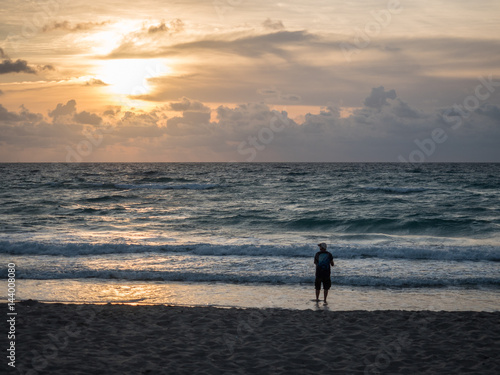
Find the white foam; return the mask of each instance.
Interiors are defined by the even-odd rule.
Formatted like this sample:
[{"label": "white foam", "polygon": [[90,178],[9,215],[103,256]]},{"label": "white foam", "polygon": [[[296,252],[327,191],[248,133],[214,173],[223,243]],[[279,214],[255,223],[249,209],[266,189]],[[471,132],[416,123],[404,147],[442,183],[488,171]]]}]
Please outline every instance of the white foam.
[{"label": "white foam", "polygon": [[[230,273],[226,272],[221,273],[181,271],[123,270],[111,269],[107,270],[75,269],[68,269],[64,272],[59,272],[55,270],[28,268],[22,270],[18,270],[17,279],[21,280],[30,279],[48,280],[61,279],[90,279],[113,280],[148,281],[204,282],[222,282],[232,284],[246,284],[251,283],[283,285],[298,285],[303,284],[312,285],[314,281],[313,273],[306,275],[281,273],[271,274],[267,273],[254,274],[239,272]],[[373,287],[424,288],[435,287],[489,287],[496,288],[500,287],[500,278],[488,276],[474,277],[459,277],[455,275],[437,278],[430,275],[393,277],[389,275],[385,276],[371,275],[336,275],[331,279],[334,285],[362,287],[366,286]]]},{"label": "white foam", "polygon": [[[20,241],[0,240],[0,254],[31,255],[58,255],[69,256],[111,254],[144,253],[180,253],[200,255],[225,256],[266,256],[291,258],[296,257],[309,257],[317,251],[317,247],[313,244],[280,245],[272,244],[211,244],[207,243],[181,244],[142,244],[108,243],[59,242],[41,241]],[[429,245],[400,246],[380,244],[371,246],[366,244],[342,244],[329,246],[329,249],[337,259],[375,258],[385,259],[474,261],[491,261],[500,262],[500,246],[468,246],[442,245],[438,247]]]}]

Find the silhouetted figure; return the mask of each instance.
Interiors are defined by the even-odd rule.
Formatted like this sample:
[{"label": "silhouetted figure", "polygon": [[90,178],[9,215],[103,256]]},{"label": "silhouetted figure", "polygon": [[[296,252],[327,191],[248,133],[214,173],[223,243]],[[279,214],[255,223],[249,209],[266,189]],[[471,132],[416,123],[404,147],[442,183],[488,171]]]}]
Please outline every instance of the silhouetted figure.
[{"label": "silhouetted figure", "polygon": [[316,277],[315,281],[316,301],[319,302],[319,296],[322,283],[323,284],[324,294],[324,304],[327,304],[327,300],[328,292],[331,286],[331,266],[334,266],[333,255],[327,251],[327,247],[326,243],[320,243],[318,245],[320,249],[315,255],[314,259],[314,263],[316,266]]}]

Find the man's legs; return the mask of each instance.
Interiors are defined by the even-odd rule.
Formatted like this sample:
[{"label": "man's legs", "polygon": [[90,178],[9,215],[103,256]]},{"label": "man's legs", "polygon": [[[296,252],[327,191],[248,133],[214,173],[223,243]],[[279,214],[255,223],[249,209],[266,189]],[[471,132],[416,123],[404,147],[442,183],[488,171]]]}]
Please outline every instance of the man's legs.
[{"label": "man's legs", "polygon": [[327,304],[327,300],[328,292],[331,286],[331,280],[329,276],[328,278],[324,280],[323,284],[324,288],[324,303]]},{"label": "man's legs", "polygon": [[317,277],[316,276],[315,283],[316,300],[317,302],[319,301],[319,297],[321,286],[321,279]]}]

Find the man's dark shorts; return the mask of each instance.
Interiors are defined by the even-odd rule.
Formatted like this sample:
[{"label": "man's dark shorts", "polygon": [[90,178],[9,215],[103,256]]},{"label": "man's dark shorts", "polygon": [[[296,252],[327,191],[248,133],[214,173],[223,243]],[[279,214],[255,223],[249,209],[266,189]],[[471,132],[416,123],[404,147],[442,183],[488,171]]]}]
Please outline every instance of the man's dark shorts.
[{"label": "man's dark shorts", "polygon": [[321,289],[321,285],[323,282],[323,287],[325,290],[329,290],[331,287],[331,280],[330,276],[326,276],[328,277],[316,277],[315,282],[315,288],[316,290],[320,290]]}]

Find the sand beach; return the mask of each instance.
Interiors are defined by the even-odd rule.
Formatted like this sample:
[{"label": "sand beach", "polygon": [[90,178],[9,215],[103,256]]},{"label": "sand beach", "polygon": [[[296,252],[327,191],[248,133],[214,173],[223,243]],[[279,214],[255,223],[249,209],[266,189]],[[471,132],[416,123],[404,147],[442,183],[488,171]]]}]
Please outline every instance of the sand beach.
[{"label": "sand beach", "polygon": [[[496,312],[432,311],[328,311],[320,308],[316,310],[256,309],[169,306],[163,305],[113,305],[42,303],[34,301],[16,303],[16,369],[25,374],[280,374],[498,374],[500,370],[500,313]],[[7,306],[2,304],[1,308],[7,312]]]}]

